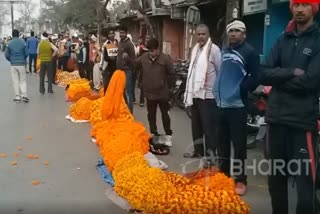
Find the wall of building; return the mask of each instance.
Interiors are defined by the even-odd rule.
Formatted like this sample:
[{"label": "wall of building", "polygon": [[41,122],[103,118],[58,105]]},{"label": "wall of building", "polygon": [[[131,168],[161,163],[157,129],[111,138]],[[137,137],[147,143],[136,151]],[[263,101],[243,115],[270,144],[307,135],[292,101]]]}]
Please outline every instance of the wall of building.
[{"label": "wall of building", "polygon": [[243,17],[243,20],[246,25],[247,31],[247,41],[256,49],[259,54],[263,54],[263,48],[264,28],[264,23],[265,13],[259,13],[255,14],[249,15]]},{"label": "wall of building", "polygon": [[163,26],[162,35],[163,41],[162,48],[163,46],[163,51],[171,56],[171,58],[175,59],[179,58],[183,58],[184,52],[184,22],[181,20],[170,19],[169,17],[163,19]]},{"label": "wall of building", "polygon": [[285,3],[273,4],[269,4],[269,6],[268,10],[266,14],[270,16],[270,24],[265,26],[264,50],[264,54],[267,56],[271,49],[273,45],[276,41],[281,35],[284,31],[289,20],[290,20],[291,16],[288,4],[290,3],[286,2]]}]

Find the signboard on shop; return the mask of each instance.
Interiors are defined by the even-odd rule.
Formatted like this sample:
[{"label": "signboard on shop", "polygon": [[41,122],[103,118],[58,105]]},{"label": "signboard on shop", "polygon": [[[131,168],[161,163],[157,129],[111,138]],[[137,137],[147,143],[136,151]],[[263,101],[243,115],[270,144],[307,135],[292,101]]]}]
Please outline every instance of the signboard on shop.
[{"label": "signboard on shop", "polygon": [[243,15],[249,15],[263,12],[267,10],[267,0],[244,0],[243,3]]}]

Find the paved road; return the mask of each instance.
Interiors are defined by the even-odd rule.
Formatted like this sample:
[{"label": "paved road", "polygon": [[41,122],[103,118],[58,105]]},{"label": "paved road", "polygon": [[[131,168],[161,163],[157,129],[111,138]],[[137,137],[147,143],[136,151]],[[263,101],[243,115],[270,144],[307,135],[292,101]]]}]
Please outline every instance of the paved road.
[{"label": "paved road", "polygon": [[[31,214],[50,213],[88,213],[99,214],[108,213],[113,214],[126,213],[111,202],[104,194],[105,186],[95,169],[95,165],[99,155],[98,149],[89,142],[89,132],[90,128],[88,124],[72,124],[64,119],[68,111],[68,105],[64,100],[64,89],[55,87],[55,94],[40,95],[38,91],[38,76],[28,76],[28,89],[31,102],[27,104],[17,104],[12,101],[14,96],[8,64],[1,53],[0,58],[1,81],[0,88],[1,105],[0,116],[0,132],[2,138],[0,142],[0,153],[8,153],[8,158],[0,158],[0,213],[6,214],[17,213]],[[171,170],[182,173],[182,165],[190,161],[182,158],[183,153],[187,151],[191,144],[190,119],[180,109],[171,111],[174,136],[174,146],[169,156],[160,158],[168,164]],[[249,186],[248,193],[244,198],[252,207],[252,214],[267,214],[271,213],[269,197],[266,184],[266,177],[260,176],[249,176]],[[146,117],[146,109],[136,106],[134,112],[135,118],[147,124]],[[250,158],[262,158],[262,153],[259,149],[248,153]],[[27,155],[32,153],[40,156],[39,160],[28,160]],[[198,163],[188,164],[188,170],[194,169]],[[32,185],[32,180],[40,180],[41,184],[37,186]],[[11,161],[18,161],[16,166],[11,165]],[[50,165],[44,166],[43,161],[48,161]],[[18,151],[19,146],[23,147],[23,151]],[[12,155],[19,152],[18,158]],[[163,130],[159,123],[159,131]]]}]

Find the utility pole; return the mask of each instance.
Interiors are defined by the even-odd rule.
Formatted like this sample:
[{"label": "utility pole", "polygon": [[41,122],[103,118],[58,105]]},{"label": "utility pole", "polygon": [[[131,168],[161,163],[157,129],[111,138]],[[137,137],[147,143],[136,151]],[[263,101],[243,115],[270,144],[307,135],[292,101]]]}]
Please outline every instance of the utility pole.
[{"label": "utility pole", "polygon": [[12,32],[14,29],[14,10],[13,5],[15,4],[19,4],[26,3],[26,0],[17,0],[3,1],[1,0],[0,3],[1,4],[10,4],[11,6],[11,22]]}]

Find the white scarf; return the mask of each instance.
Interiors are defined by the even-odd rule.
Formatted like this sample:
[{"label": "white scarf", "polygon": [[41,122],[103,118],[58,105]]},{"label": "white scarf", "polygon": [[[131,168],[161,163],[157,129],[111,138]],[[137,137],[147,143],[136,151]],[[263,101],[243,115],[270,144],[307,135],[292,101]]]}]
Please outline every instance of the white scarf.
[{"label": "white scarf", "polygon": [[203,99],[205,99],[205,91],[206,93],[205,86],[206,76],[208,69],[209,57],[211,53],[212,42],[210,37],[200,53],[198,60],[195,63],[195,59],[198,51],[199,51],[200,47],[199,43],[196,44],[192,51],[190,65],[189,67],[187,80],[186,89],[184,97],[184,102],[187,107],[193,105],[193,98],[195,97]]}]

